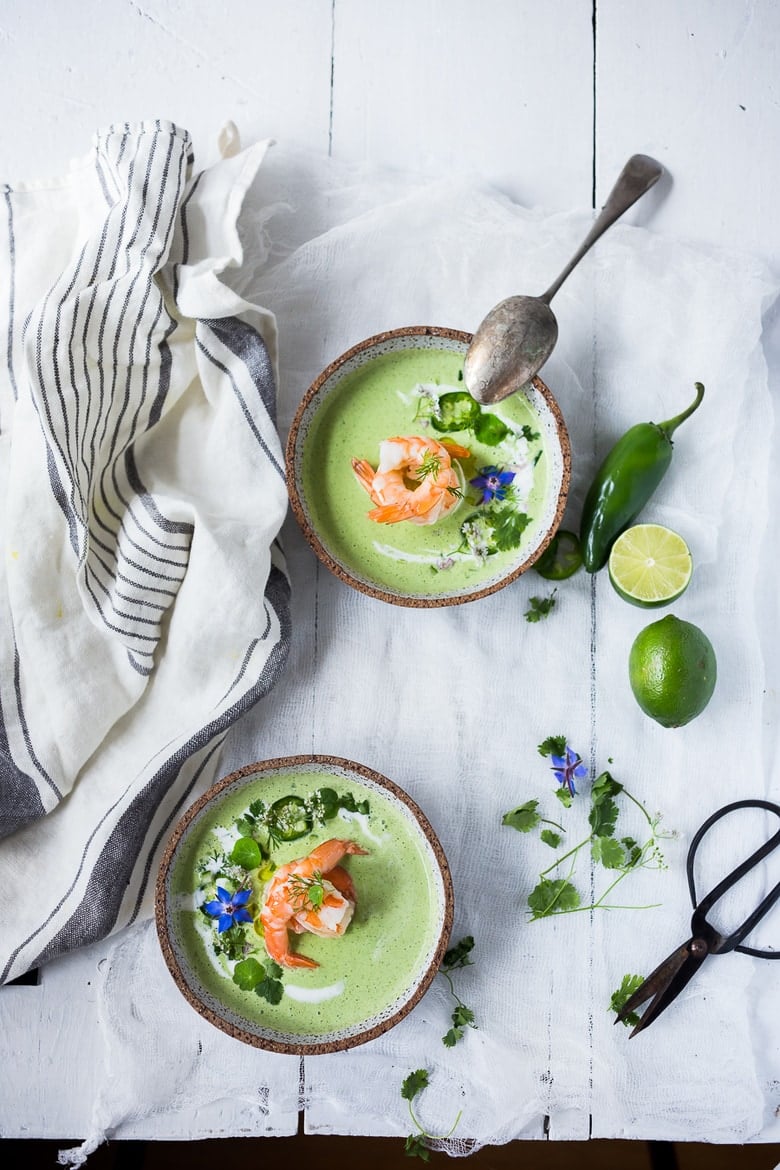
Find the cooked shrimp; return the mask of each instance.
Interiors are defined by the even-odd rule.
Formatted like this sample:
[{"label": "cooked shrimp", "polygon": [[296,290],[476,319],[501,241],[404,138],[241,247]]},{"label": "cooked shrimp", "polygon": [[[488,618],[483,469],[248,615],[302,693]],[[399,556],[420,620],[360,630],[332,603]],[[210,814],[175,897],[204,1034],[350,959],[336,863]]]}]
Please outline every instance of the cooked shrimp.
[{"label": "cooked shrimp", "polygon": [[405,519],[415,524],[431,524],[456,505],[459,497],[459,482],[451,457],[464,458],[469,457],[469,450],[449,440],[439,440],[412,435],[395,437],[380,442],[379,463],[376,472],[366,460],[352,459],[352,466],[358,481],[376,506],[367,516],[378,523],[396,523]]},{"label": "cooked shrimp", "polygon": [[260,916],[266,948],[270,957],[280,965],[293,968],[314,968],[319,965],[312,959],[290,952],[288,930],[298,933],[309,932],[322,937],[336,937],[343,935],[354,913],[356,902],[355,890],[351,877],[338,863],[347,854],[367,855],[366,851],[354,841],[334,838],[318,846],[307,856],[290,862],[276,870],[270,882]]}]

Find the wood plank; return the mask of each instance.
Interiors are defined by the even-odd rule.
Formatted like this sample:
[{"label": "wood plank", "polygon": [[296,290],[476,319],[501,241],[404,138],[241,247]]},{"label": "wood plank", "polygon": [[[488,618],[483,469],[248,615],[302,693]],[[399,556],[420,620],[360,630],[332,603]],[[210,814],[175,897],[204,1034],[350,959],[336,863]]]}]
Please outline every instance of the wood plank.
[{"label": "wood plank", "polygon": [[780,269],[780,229],[777,216],[777,193],[780,182],[780,96],[777,83],[777,62],[780,57],[780,7],[771,0],[656,0],[651,6],[641,0],[598,0],[596,68],[597,86],[596,167],[598,203],[602,202],[626,158],[637,150],[655,156],[668,169],[669,177],[629,217],[628,222],[649,223],[653,230],[694,243],[712,244],[749,250]]},{"label": "wood plank", "polygon": [[13,111],[11,127],[0,137],[0,177],[10,182],[62,173],[69,158],[87,154],[94,131],[115,122],[160,118],[171,119],[192,133],[198,167],[215,161],[219,130],[229,118],[236,123],[245,143],[269,137],[314,150],[327,151],[330,112],[331,6],[326,0],[299,0],[294,4],[240,2],[227,8],[203,0],[130,0],[85,0],[77,6],[46,0],[31,6],[4,5],[0,17],[0,100],[5,110]]},{"label": "wood plank", "polygon": [[592,51],[591,4],[566,0],[547,0],[542,9],[534,0],[485,0],[477,6],[469,0],[398,0],[390,5],[366,4],[360,0],[336,0],[334,40],[333,157],[436,175],[474,175],[498,187],[523,204],[565,208],[590,206],[592,162]]}]

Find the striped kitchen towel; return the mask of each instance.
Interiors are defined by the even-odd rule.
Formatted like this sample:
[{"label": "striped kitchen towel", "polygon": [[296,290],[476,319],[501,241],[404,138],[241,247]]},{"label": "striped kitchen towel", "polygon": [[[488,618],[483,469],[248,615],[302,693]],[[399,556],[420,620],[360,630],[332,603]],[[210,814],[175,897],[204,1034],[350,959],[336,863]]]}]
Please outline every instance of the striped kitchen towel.
[{"label": "striped kitchen towel", "polygon": [[274,420],[276,336],[274,316],[238,297],[220,277],[243,258],[236,224],[243,199],[269,144],[262,143],[193,176],[191,138],[169,122],[115,126],[96,137],[92,153],[58,181],[2,187],[0,233],[0,448],[0,834],[0,983],[149,913],[157,860],[175,817],[213,779],[222,742],[230,726],[273,685],[289,646],[288,583],[277,537],[287,507],[283,463]]}]

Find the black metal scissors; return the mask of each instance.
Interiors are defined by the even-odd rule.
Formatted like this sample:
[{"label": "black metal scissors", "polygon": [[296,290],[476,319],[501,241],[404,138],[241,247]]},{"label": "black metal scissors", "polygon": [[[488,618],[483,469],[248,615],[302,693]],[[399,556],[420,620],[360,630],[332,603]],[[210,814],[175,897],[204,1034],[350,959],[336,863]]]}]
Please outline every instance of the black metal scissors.
[{"label": "black metal scissors", "polygon": [[773,813],[780,819],[780,806],[764,800],[755,799],[738,801],[723,807],[705,821],[692,840],[689,848],[686,867],[689,890],[694,910],[691,922],[691,937],[660,964],[621,1008],[615,1022],[620,1022],[648,1000],[652,1000],[632,1032],[633,1036],[654,1021],[682,991],[709,955],[734,951],[769,959],[780,959],[780,951],[760,950],[742,945],[742,941],[780,898],[780,882],[769,892],[755,909],[733,933],[722,936],[707,920],[707,915],[722,896],[780,845],[780,829],[759,848],[721,881],[698,903],[694,880],[694,861],[698,847],[707,831],[719,820],[735,810],[747,808],[763,809]]}]

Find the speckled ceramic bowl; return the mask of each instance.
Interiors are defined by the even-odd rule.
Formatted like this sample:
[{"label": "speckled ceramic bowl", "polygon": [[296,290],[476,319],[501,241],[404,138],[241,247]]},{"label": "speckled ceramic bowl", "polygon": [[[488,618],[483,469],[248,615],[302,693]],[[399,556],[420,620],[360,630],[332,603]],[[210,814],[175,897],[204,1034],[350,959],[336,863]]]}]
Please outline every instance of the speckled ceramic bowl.
[{"label": "speckled ceramic bowl", "polygon": [[[379,334],[356,345],[327,367],[309,388],[293,420],[286,453],[288,487],[294,514],[315,554],[337,577],[364,593],[397,605],[420,607],[458,604],[486,596],[513,581],[541,556],[559,526],[565,506],[570,475],[570,445],[562,415],[549,389],[537,377],[526,389],[494,407],[481,407],[466,396],[462,379],[463,360],[472,335],[446,328],[415,326]],[[353,457],[376,469],[381,441],[398,435],[450,441],[467,450],[467,456],[452,459],[460,487],[447,489],[456,500],[434,524],[379,523],[368,516],[375,504],[353,472]],[[443,394],[472,408],[475,416],[466,428],[443,430],[441,412],[434,422],[429,411],[440,411]],[[497,470],[514,475],[511,489],[505,498],[484,499],[484,489],[471,481]]]},{"label": "speckled ceramic bowl", "polygon": [[[252,1046],[288,1054],[318,1054],[351,1048],[379,1036],[405,1017],[420,1000],[437,972],[449,941],[453,910],[452,884],[446,858],[429,822],[411,798],[394,783],[363,765],[339,758],[310,754],[254,763],[222,779],[190,808],[174,831],[163,858],[156,886],[156,923],[164,958],[179,989],[194,1009],[222,1031]],[[289,932],[289,950],[319,963],[315,969],[272,968],[264,943],[253,924],[263,903],[268,877],[253,870],[247,922],[234,921],[220,934],[219,919],[208,910],[219,886],[231,895],[240,887],[241,868],[231,870],[234,840],[252,830],[262,842],[274,805],[293,798],[316,811],[302,822],[304,833],[294,839],[272,841],[272,860],[278,865],[309,854],[315,846],[331,838],[356,840],[366,852],[343,860],[357,894],[354,916],[341,937],[318,938],[314,934]],[[269,989],[266,979],[247,988],[243,970],[258,971],[279,986]],[[255,963],[237,972],[237,965],[249,959]]]}]

